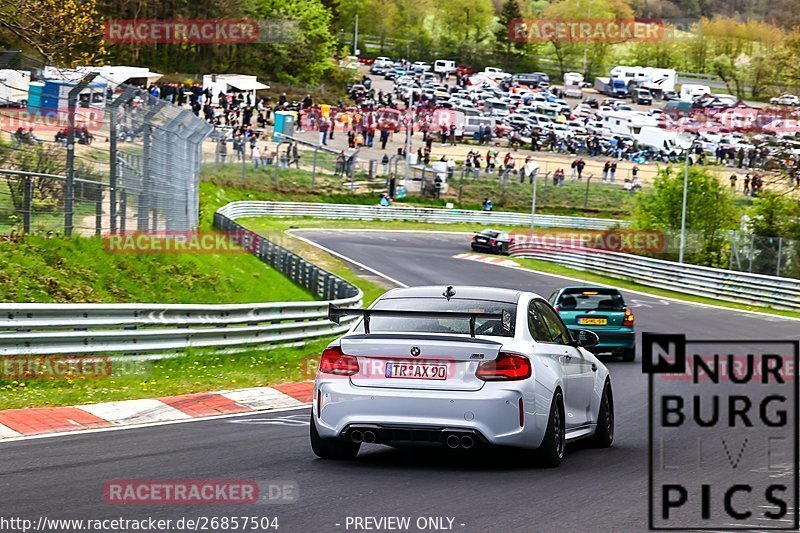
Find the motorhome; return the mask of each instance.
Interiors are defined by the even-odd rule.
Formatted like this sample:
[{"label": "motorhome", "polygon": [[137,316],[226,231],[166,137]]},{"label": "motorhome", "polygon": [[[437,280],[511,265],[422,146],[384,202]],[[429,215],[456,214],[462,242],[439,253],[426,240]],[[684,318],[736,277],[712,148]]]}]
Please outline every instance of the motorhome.
[{"label": "motorhome", "polygon": [[601,121],[603,131],[610,136],[618,136],[628,138],[635,138],[640,132],[642,128],[647,126],[656,127],[658,126],[656,119],[642,112],[632,111],[609,111],[602,116]]},{"label": "motorhome", "polygon": [[0,106],[5,106],[10,105],[23,107],[27,104],[31,75],[29,71],[23,70],[2,69],[0,72]]},{"label": "motorhome", "polygon": [[617,66],[610,70],[610,77],[624,80],[629,89],[638,88],[648,89],[652,93],[660,95],[668,91],[674,91],[677,80],[677,71],[674,69],[634,66]]},{"label": "motorhome", "polygon": [[682,84],[680,92],[680,99],[686,101],[691,101],[697,97],[711,93],[710,87],[708,85],[692,84]]},{"label": "motorhome", "polygon": [[438,74],[450,74],[455,72],[456,68],[456,63],[451,60],[435,60],[433,67],[433,71]]},{"label": "motorhome", "polygon": [[678,135],[678,131],[670,131],[663,128],[650,126],[643,126],[640,130],[638,134],[633,137],[640,146],[670,152],[677,149],[676,140]]},{"label": "motorhome", "polygon": [[575,72],[566,72],[563,76],[563,86],[576,86],[580,87],[584,81],[584,77],[582,74]]}]

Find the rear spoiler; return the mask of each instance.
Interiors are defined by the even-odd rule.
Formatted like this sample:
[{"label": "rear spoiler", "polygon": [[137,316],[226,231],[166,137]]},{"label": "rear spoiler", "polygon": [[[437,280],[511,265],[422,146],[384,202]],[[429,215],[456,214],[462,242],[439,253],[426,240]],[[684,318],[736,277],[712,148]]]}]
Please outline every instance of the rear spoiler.
[{"label": "rear spoiler", "polygon": [[446,319],[461,319],[469,321],[470,333],[471,337],[475,338],[475,324],[477,319],[494,320],[500,320],[504,330],[510,332],[512,328],[512,318],[510,313],[504,309],[501,313],[456,312],[438,311],[387,310],[373,309],[341,308],[329,303],[328,318],[331,322],[338,324],[343,316],[358,316],[363,318],[365,333],[370,334],[369,326],[371,317],[429,318]]}]

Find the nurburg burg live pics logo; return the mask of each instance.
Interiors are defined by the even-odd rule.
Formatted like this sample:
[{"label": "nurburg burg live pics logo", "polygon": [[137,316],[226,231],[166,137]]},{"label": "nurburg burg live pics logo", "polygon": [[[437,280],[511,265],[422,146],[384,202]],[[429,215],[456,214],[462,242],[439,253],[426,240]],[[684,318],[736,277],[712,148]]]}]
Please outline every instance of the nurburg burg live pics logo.
[{"label": "nurburg burg live pics logo", "polygon": [[648,373],[649,457],[649,528],[657,530],[798,530],[798,384],[797,369],[800,340],[689,340],[683,335],[643,333],[643,372]]}]

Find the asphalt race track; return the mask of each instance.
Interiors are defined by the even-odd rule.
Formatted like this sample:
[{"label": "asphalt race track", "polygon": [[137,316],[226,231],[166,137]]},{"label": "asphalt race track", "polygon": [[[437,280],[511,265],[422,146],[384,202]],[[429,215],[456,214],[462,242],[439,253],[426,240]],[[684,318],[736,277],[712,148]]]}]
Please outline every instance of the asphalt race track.
[{"label": "asphalt race track", "polygon": [[[344,531],[347,516],[454,516],[453,530],[468,532],[557,531],[642,531],[647,529],[647,382],[638,363],[609,362],[615,389],[616,432],[614,447],[600,451],[584,445],[571,446],[562,467],[552,470],[520,468],[515,455],[492,453],[464,456],[421,450],[402,451],[366,445],[355,463],[322,462],[313,456],[308,443],[307,409],[124,430],[53,437],[0,444],[0,503],[6,516],[66,518],[241,516],[262,515],[278,517],[281,532],[321,532]],[[477,284],[530,290],[546,296],[570,281],[451,257],[469,250],[467,235],[325,231],[303,231],[301,235],[407,285],[438,284]],[[293,504],[254,506],[123,506],[106,504],[102,495],[105,482],[116,479],[226,479],[290,481],[299,485],[300,499]],[[634,304],[638,331],[685,333],[688,338],[797,338],[800,322],[685,304],[634,294],[625,297]]]}]

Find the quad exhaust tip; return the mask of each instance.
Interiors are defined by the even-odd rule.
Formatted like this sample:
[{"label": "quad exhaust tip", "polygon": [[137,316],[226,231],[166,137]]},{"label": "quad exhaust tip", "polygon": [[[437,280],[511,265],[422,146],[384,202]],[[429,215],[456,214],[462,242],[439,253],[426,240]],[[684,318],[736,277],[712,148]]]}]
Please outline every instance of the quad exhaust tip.
[{"label": "quad exhaust tip", "polygon": [[452,434],[447,437],[446,442],[447,446],[452,449],[455,449],[461,446],[461,439],[456,435]]},{"label": "quad exhaust tip", "polygon": [[460,440],[460,444],[462,448],[467,449],[471,449],[474,445],[474,440],[472,437],[468,436],[462,436]]},{"label": "quad exhaust tip", "polygon": [[374,443],[376,440],[376,436],[374,432],[370,431],[364,431],[363,434],[363,442],[368,443]]},{"label": "quad exhaust tip", "polygon": [[351,432],[351,438],[352,442],[356,443],[360,443],[364,441],[364,435],[361,431],[355,430]]}]

